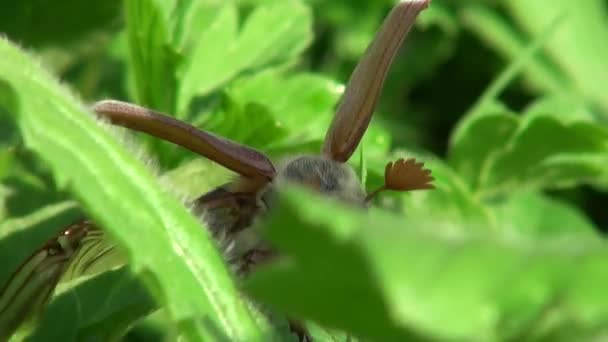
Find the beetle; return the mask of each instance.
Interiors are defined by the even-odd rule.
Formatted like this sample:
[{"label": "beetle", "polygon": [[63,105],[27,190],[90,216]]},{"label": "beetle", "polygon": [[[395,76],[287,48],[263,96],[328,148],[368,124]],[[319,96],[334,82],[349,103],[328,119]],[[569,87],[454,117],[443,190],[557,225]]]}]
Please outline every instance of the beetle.
[{"label": "beetle", "polygon": [[[198,197],[189,205],[216,239],[228,239],[230,246],[242,236],[249,234],[255,219],[272,209],[273,195],[284,183],[297,183],[344,202],[366,207],[379,192],[387,190],[408,191],[433,188],[431,172],[415,159],[399,159],[386,165],[383,186],[366,194],[353,169],[346,163],[359,144],[370,122],[390,66],[418,14],[429,5],[430,0],[411,0],[398,3],[389,14],[351,76],[326,135],[320,155],[304,155],[287,158],[276,165],[263,153],[177,120],[168,115],[130,103],[112,100],[96,102],[91,109],[98,117],[113,124],[148,134],[178,145],[207,158],[238,174],[234,180]],[[90,253],[102,238],[104,232],[90,220],[80,220],[64,228],[35,252],[16,270],[0,292],[0,339],[9,336],[28,317],[43,310],[61,277],[69,270],[83,273],[112,250],[112,246]],[[273,252],[260,238],[243,248],[229,251],[227,258],[238,274],[246,275],[253,266],[272,257]]]}]

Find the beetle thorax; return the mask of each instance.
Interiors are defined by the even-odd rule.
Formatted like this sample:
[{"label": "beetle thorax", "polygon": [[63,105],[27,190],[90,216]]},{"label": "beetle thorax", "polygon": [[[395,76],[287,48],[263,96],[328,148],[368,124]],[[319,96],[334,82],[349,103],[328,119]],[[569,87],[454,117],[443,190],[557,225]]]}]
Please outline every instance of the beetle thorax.
[{"label": "beetle thorax", "polygon": [[293,183],[303,185],[330,196],[346,202],[357,204],[363,204],[365,201],[365,193],[353,169],[347,164],[341,163],[319,156],[297,156],[299,157],[289,158],[281,163],[276,177],[273,183],[274,187],[286,183]]}]

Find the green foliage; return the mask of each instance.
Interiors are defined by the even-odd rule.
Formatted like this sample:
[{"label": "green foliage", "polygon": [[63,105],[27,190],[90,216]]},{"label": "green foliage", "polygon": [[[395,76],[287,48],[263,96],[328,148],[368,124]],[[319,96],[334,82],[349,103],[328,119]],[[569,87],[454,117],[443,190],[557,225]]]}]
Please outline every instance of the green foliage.
[{"label": "green foliage", "polygon": [[[12,339],[53,340],[220,340],[292,340],[284,317],[305,321],[316,340],[507,340],[560,341],[601,339],[607,335],[608,303],[605,299],[607,249],[601,231],[608,230],[605,208],[608,180],[607,71],[608,9],[605,1],[517,1],[435,0],[422,15],[393,67],[374,119],[351,163],[369,190],[380,186],[386,161],[416,156],[434,172],[436,190],[379,196],[367,213],[294,189],[288,189],[261,224],[268,239],[285,257],[255,272],[245,283],[236,285],[215,244],[179,200],[190,200],[232,179],[231,172],[170,144],[97,123],[78,97],[93,100],[114,97],[163,111],[198,127],[257,148],[277,160],[298,153],[317,154],[344,84],[393,1],[351,0],[194,0],[178,1],[140,0],[79,2],[66,0],[50,6],[42,1],[30,0],[7,6],[0,15],[0,75],[0,287],[15,269],[60,228],[85,215],[97,221],[128,259],[128,267],[114,268],[63,282],[43,315],[22,326]],[[250,299],[278,314],[260,315]]]},{"label": "green foliage", "polygon": [[[84,40],[101,31],[110,28],[118,23],[116,13],[122,3],[118,0],[98,0],[83,2],[76,0],[64,0],[51,3],[43,0],[28,1],[8,3],[3,3],[3,10],[0,14],[0,32],[7,34],[15,40],[30,46],[38,46],[49,47],[56,44],[73,47],[74,43],[80,43]],[[71,15],[76,13],[80,15]]]},{"label": "green foliage", "polygon": [[533,107],[523,113],[521,117],[502,109],[485,113],[471,120],[467,134],[461,139],[456,141],[453,152],[455,165],[468,175],[470,181],[474,188],[485,195],[512,191],[513,188],[546,188],[572,186],[582,182],[587,182],[605,186],[608,174],[605,168],[608,156],[608,129],[585,116],[577,117],[575,113],[561,114],[563,109],[573,107],[559,105],[549,109]]},{"label": "green foliage", "polygon": [[198,38],[191,55],[186,60],[185,66],[181,71],[182,78],[178,98],[178,112],[183,112],[193,97],[207,94],[242,72],[279,62],[288,62],[299,55],[311,40],[310,23],[310,14],[308,8],[296,1],[275,2],[271,4],[258,6],[254,10],[239,27],[238,9],[235,3],[229,2],[217,9],[216,17]]}]

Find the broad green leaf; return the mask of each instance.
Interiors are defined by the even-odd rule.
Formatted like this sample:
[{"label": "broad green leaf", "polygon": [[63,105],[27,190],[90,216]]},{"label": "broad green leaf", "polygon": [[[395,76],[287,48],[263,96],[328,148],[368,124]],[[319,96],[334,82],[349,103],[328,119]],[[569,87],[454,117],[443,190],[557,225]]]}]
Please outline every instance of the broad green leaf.
[{"label": "broad green leaf", "polygon": [[[404,215],[413,220],[416,219],[423,220],[433,217],[435,226],[433,229],[439,229],[446,234],[460,234],[459,229],[467,229],[467,232],[496,232],[498,227],[488,208],[475,195],[460,176],[446,164],[435,158],[426,158],[422,156],[419,160],[425,162],[425,167],[431,170],[434,179],[433,183],[436,189],[429,191],[414,191],[398,195],[402,198],[402,208]],[[409,158],[415,156],[410,153],[395,153],[391,160],[398,157]]]},{"label": "broad green leaf", "polygon": [[[602,166],[606,162],[605,149],[608,148],[606,137],[607,131],[594,120],[594,116],[586,108],[581,112],[581,101],[575,96],[548,97],[550,99],[561,98],[552,104],[532,106],[521,118],[516,117],[503,108],[496,106],[497,98],[507,85],[526,64],[535,51],[549,38],[557,19],[544,26],[544,30],[526,50],[524,54],[510,64],[503,72],[488,88],[473,107],[457,125],[451,139],[450,163],[461,172],[474,191],[486,196],[500,195],[506,191],[520,187],[561,187],[584,183],[602,186],[606,183],[606,172]],[[562,108],[554,103],[570,103]],[[555,111],[546,111],[552,107]],[[483,140],[483,144],[476,143]]]},{"label": "broad green leaf", "polygon": [[121,268],[88,279],[64,291],[55,298],[49,306],[47,313],[29,338],[33,341],[45,341],[54,340],[71,341],[94,340],[106,341],[119,339],[134,322],[156,309],[157,305],[137,277],[130,273],[129,269]]},{"label": "broad green leaf", "polygon": [[576,208],[536,192],[524,192],[519,194],[515,194],[504,201],[493,204],[492,209],[496,215],[496,221],[500,223],[501,232],[508,234],[513,233],[513,238],[535,238],[548,240],[553,239],[568,239],[580,237],[598,237],[596,227],[585,215]]},{"label": "broad green leaf", "polygon": [[283,126],[292,131],[297,129],[307,131],[310,126],[322,126],[328,124],[328,117],[332,116],[333,108],[342,92],[339,84],[332,80],[319,75],[308,73],[302,73],[287,75],[279,69],[269,69],[255,74],[255,75],[237,80],[230,85],[227,91],[236,101],[245,102],[256,102],[268,106]]},{"label": "broad green leaf", "polygon": [[578,120],[601,123],[600,117],[597,112],[592,110],[589,105],[582,100],[559,96],[547,96],[537,99],[531,103],[526,110],[526,113],[533,113],[546,114],[559,113],[559,118],[566,120]]},{"label": "broad green leaf", "polygon": [[199,325],[201,318],[213,326],[215,338],[219,334],[230,338],[242,340],[261,340],[261,333],[239,295],[215,245],[197,220],[184,209],[183,205],[161,188],[149,170],[133,157],[107,129],[103,129],[83,107],[30,57],[5,40],[0,40],[0,75],[12,90],[8,109],[19,126],[27,146],[37,153],[50,166],[59,188],[67,189],[78,199],[92,219],[104,227],[129,254],[133,268],[138,272],[143,272],[142,279],[160,303],[166,306],[171,317],[185,336],[191,339],[212,336],[208,326]]},{"label": "broad green leaf", "polygon": [[185,113],[192,99],[196,96],[203,96],[245,71],[255,69],[275,63],[283,63],[297,57],[311,40],[311,15],[309,9],[298,1],[289,0],[258,5],[249,15],[239,31],[239,12],[234,2],[227,2],[204,31],[200,33],[198,42],[184,62],[179,74],[181,81],[178,97],[178,113]]},{"label": "broad green leaf", "polygon": [[275,1],[256,7],[253,13],[248,16],[240,32],[239,39],[236,51],[240,56],[239,66],[242,71],[245,67],[252,68],[264,66],[269,64],[292,59],[296,57],[312,42],[312,14],[310,9],[299,0],[288,0],[286,1]]},{"label": "broad green leaf", "polygon": [[[559,17],[548,23],[532,42],[525,49],[522,47],[514,60],[502,71],[486,89],[469,111],[461,118],[454,129],[451,137],[449,159],[451,165],[456,169],[461,172],[469,186],[476,190],[480,185],[480,178],[484,177],[490,164],[490,160],[497,151],[496,146],[512,136],[516,128],[518,119],[503,105],[498,100],[501,94],[525,67],[538,68],[535,55],[552,35],[560,23]],[[487,26],[490,32],[500,31],[503,24],[498,25],[491,20],[486,20],[494,16],[475,6],[467,10],[473,22],[482,21],[478,23],[483,28]],[[552,92],[559,93],[559,97],[565,97],[562,90],[556,88]],[[568,101],[572,101],[572,96],[567,96]]]},{"label": "broad green leaf", "polygon": [[[197,41],[188,57],[185,58],[184,63],[179,70],[180,86],[178,93],[178,112],[181,117],[185,117],[189,105],[193,97],[199,93],[203,94],[220,85],[237,72],[233,73],[234,64],[227,68],[226,62],[231,52],[229,47],[235,44],[238,32],[238,9],[232,2],[228,2],[218,9],[218,13],[200,34]],[[222,75],[213,76],[220,73],[228,74],[228,78]]]},{"label": "broad green leaf", "polygon": [[197,45],[200,34],[209,28],[209,26],[221,12],[220,9],[225,5],[223,0],[184,0],[180,1],[174,1],[174,6],[169,17],[173,46],[175,46],[180,53],[186,55],[190,53],[192,48]]},{"label": "broad green leaf", "polygon": [[566,187],[583,183],[605,185],[608,180],[608,172],[605,167],[608,160],[608,129],[588,120],[561,120],[555,115],[547,115],[530,113],[520,120],[517,130],[510,138],[497,147],[499,151],[488,167],[483,169],[480,178],[480,190],[488,195],[507,191],[515,187],[519,189],[530,187]]},{"label": "broad green leaf", "polygon": [[221,108],[217,113],[209,113],[202,119],[207,119],[202,125],[205,129],[240,143],[256,148],[263,148],[267,147],[273,143],[284,139],[288,132],[275,118],[269,108],[257,102],[242,102],[236,101],[229,95],[224,95]]},{"label": "broad green leaf", "polygon": [[567,241],[547,241],[530,237],[516,239],[488,230],[484,233],[463,227],[456,232],[444,231],[436,221],[442,219],[441,211],[425,219],[394,215],[375,209],[367,213],[351,208],[347,208],[308,193],[289,191],[266,223],[268,235],[273,244],[289,257],[253,275],[247,287],[255,297],[296,317],[314,320],[326,326],[348,330],[361,337],[376,340],[427,340],[444,339],[467,340],[488,340],[523,339],[544,334],[565,326],[574,325],[582,331],[591,331],[606,324],[608,319],[608,304],[602,291],[608,281],[605,262],[608,252],[605,242],[598,238],[574,235]]},{"label": "broad green leaf", "polygon": [[[262,105],[267,108],[272,119],[272,123],[263,123],[257,122],[260,116],[248,115],[241,118],[247,123],[236,123],[236,127],[249,130],[253,127],[259,127],[263,131],[265,126],[275,137],[273,144],[291,144],[298,142],[316,140],[322,140],[333,116],[334,107],[341,93],[340,87],[336,82],[318,75],[303,73],[287,76],[279,70],[270,69],[248,77],[241,78],[230,84],[227,90],[227,94],[234,102],[245,106],[251,103]],[[250,141],[249,144],[262,147],[266,145],[255,141]],[[284,133],[273,132],[273,127],[280,128]],[[251,130],[248,135],[257,138],[261,134],[253,134]]]},{"label": "broad green leaf", "polygon": [[450,162],[472,189],[477,189],[479,186],[479,178],[486,168],[487,169],[492,158],[501,148],[504,144],[515,132],[519,123],[519,118],[514,114],[504,109],[498,109],[495,111],[489,111],[469,122],[460,139],[454,141],[451,147]]},{"label": "broad green leaf", "polygon": [[454,140],[450,157],[450,162],[461,174],[472,189],[486,196],[504,194],[515,189],[571,186],[584,183],[604,186],[608,178],[608,172],[604,166],[607,160],[608,144],[608,130],[594,121],[593,116],[582,108],[567,104],[562,101],[545,101],[531,107],[521,118],[506,111],[488,111],[469,119],[461,132],[460,139]]}]

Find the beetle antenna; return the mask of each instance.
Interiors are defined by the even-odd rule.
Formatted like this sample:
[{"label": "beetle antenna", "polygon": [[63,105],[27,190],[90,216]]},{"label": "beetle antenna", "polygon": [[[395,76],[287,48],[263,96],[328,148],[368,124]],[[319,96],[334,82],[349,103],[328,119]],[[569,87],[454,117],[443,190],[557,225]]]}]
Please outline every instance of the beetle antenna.
[{"label": "beetle antenna", "polygon": [[385,168],[385,181],[384,185],[370,193],[366,198],[366,202],[370,201],[379,193],[386,190],[401,191],[407,191],[433,189],[435,185],[431,184],[434,179],[431,175],[431,170],[424,168],[424,162],[419,162],[414,158],[405,159],[401,158],[393,162],[389,162]]}]

